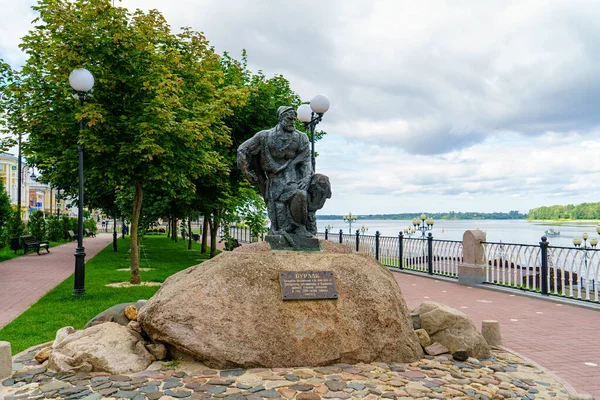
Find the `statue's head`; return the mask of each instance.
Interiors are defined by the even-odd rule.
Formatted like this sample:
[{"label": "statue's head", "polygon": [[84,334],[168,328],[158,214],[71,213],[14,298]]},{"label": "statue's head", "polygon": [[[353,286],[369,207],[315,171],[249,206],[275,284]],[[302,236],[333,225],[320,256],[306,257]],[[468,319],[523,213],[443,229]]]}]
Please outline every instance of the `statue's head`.
[{"label": "statue's head", "polygon": [[278,108],[277,114],[278,112],[279,123],[281,127],[285,130],[290,132],[295,130],[295,121],[297,117],[296,111],[293,107],[289,106],[282,106]]}]

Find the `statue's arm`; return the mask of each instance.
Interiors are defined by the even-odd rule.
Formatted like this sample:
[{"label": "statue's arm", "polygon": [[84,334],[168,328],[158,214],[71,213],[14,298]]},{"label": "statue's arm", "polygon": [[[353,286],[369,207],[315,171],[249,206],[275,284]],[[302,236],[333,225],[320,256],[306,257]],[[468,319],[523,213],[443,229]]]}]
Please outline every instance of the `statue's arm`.
[{"label": "statue's arm", "polygon": [[250,183],[254,184],[258,183],[258,179],[254,171],[253,172],[250,168],[252,157],[257,156],[260,152],[263,136],[261,131],[254,136],[243,143],[238,147],[237,154],[237,166],[250,182]]}]

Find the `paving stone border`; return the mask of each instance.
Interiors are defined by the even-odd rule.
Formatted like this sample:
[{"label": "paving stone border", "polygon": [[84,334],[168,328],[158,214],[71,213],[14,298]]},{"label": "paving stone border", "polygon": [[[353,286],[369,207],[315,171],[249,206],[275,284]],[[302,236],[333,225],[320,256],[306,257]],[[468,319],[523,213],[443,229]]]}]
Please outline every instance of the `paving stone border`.
[{"label": "paving stone border", "polygon": [[331,366],[291,368],[215,370],[198,363],[182,362],[155,362],[148,369],[129,376],[100,373],[81,373],[57,374],[47,370],[44,364],[39,364],[33,357],[42,346],[37,346],[13,358],[13,375],[0,383],[0,398],[6,400],[38,400],[47,399],[80,400],[115,399],[148,400],[196,399],[252,400],[275,399],[287,400],[358,399],[473,399],[490,400],[512,398],[531,400],[538,399],[570,399],[568,391],[546,371],[502,349],[494,349],[491,358],[479,360],[472,358],[459,362],[448,355],[430,356],[410,364],[336,364]]}]

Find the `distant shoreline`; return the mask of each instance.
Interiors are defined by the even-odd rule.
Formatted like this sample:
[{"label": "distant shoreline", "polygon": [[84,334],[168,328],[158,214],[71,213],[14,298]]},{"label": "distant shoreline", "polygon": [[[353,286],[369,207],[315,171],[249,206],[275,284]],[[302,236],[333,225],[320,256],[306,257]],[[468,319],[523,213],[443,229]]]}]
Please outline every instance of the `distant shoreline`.
[{"label": "distant shoreline", "polygon": [[564,219],[554,220],[532,219],[526,219],[526,221],[530,222],[551,223],[574,223],[572,222],[581,223],[596,223],[600,224],[600,220],[594,219]]},{"label": "distant shoreline", "polygon": [[[554,220],[550,219],[546,220],[542,219],[512,218],[513,219],[501,218],[461,218],[463,219],[456,218],[452,219],[446,218],[432,218],[436,221],[481,221],[490,220],[497,221],[520,220],[535,223],[554,223],[558,224],[565,223],[595,223],[600,224],[600,220],[594,219],[562,219]],[[410,220],[414,218],[390,218],[371,216],[356,215],[357,221],[362,220],[370,220],[393,221],[395,220],[400,221]],[[325,216],[317,216],[317,220],[343,220],[343,216],[336,216],[329,215]]]}]

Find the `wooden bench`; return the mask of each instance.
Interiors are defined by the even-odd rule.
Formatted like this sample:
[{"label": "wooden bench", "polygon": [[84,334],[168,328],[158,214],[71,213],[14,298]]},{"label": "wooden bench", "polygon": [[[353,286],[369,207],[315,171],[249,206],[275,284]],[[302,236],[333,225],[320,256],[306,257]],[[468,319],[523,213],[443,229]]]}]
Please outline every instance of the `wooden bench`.
[{"label": "wooden bench", "polygon": [[39,256],[40,254],[40,249],[44,247],[49,254],[49,242],[45,241],[38,241],[31,235],[20,236],[23,246],[25,255],[30,250],[35,250]]},{"label": "wooden bench", "polygon": [[84,235],[88,237],[96,237],[96,235],[94,231],[90,231],[86,229],[84,229]]},{"label": "wooden bench", "polygon": [[76,240],[78,239],[78,235],[75,234],[73,230],[70,230],[66,232],[67,239],[68,238],[71,242],[72,240]]}]

